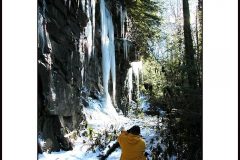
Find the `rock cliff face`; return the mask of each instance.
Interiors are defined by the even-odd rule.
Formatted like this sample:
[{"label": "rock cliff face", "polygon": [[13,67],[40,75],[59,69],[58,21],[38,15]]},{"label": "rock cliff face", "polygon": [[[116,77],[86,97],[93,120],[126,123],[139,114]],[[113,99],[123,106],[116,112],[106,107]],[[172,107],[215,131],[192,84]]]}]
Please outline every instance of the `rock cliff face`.
[{"label": "rock cliff face", "polygon": [[[49,142],[49,148],[53,151],[57,151],[61,149],[68,150],[72,148],[70,142],[63,137],[63,128],[67,128],[70,132],[75,129],[79,129],[80,122],[84,121],[85,117],[82,113],[82,108],[88,106],[86,98],[91,97],[96,99],[103,94],[102,56],[101,49],[100,1],[88,0],[38,0],[38,130],[39,136]],[[112,1],[108,0],[106,4],[110,11],[113,18],[115,43],[116,61],[116,101],[115,108],[124,111],[128,94],[124,87],[128,69],[130,66],[130,61],[134,61],[135,57],[130,55],[130,59],[126,60],[123,55],[123,44],[120,38],[121,34],[121,27],[119,7],[121,5],[120,1]],[[113,89],[109,86],[109,94]]]}]

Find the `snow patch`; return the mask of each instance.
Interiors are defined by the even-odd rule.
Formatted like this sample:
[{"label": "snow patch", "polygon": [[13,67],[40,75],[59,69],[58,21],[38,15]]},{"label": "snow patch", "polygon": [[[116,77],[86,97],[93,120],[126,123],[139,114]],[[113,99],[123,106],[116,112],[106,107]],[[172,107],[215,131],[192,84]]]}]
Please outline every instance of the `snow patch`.
[{"label": "snow patch", "polygon": [[[89,125],[94,128],[98,128],[104,126],[108,129],[110,125],[119,126],[119,128],[121,124],[129,120],[128,118],[118,115],[118,114],[115,109],[109,101],[104,98],[103,97],[102,102],[99,101],[91,98],[89,97],[88,99],[89,107],[85,107],[83,108],[83,112],[86,116],[86,117],[88,124]],[[110,98],[109,96],[108,100]]]}]

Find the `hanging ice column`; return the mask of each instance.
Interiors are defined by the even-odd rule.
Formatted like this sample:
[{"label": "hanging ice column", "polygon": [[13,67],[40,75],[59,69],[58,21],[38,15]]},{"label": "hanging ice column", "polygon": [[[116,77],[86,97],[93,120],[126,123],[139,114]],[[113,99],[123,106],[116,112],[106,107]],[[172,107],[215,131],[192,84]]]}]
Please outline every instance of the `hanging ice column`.
[{"label": "hanging ice column", "polygon": [[127,84],[128,91],[129,103],[131,102],[132,98],[133,83],[132,80],[132,71],[133,71],[132,67],[128,69],[127,78],[128,83]]},{"label": "hanging ice column", "polygon": [[105,1],[103,0],[101,0],[100,4],[101,20],[101,40],[102,60],[103,80],[104,92],[106,99],[106,105],[110,105],[111,103],[111,99],[108,92],[108,84],[110,76],[110,72],[111,72],[113,87],[113,93],[112,98],[113,96],[113,101],[115,104],[115,98],[116,90],[115,92],[116,84],[116,80],[115,61],[115,55],[114,36],[114,30],[112,20],[112,18],[108,10],[105,6]]},{"label": "hanging ice column", "polygon": [[128,26],[126,26],[126,30],[127,29],[125,33],[125,20],[126,18],[128,24],[127,12],[125,8],[124,10],[122,6],[120,6],[120,13],[121,19],[120,17],[121,25],[121,36],[123,40],[123,46],[124,54],[124,58],[127,59],[128,57],[128,47],[127,38],[127,34]]},{"label": "hanging ice column", "polygon": [[93,56],[95,53],[95,47],[94,43],[95,33],[95,13],[96,1],[95,0],[91,0],[92,15],[92,28],[93,26],[92,31],[92,50]]},{"label": "hanging ice column", "polygon": [[135,98],[139,99],[140,92],[139,89],[140,75],[140,74],[142,70],[142,61],[137,61],[139,62],[132,62],[131,65],[133,72],[134,75],[136,79],[137,91],[137,96],[136,94],[137,97]]},{"label": "hanging ice column", "polygon": [[83,11],[85,12],[88,18],[88,22],[86,27],[85,28],[85,35],[87,39],[86,44],[88,51],[88,60],[90,59],[92,54],[94,54],[95,50],[94,44],[95,30],[95,10],[96,2],[95,0],[91,0],[91,3],[90,0],[81,0],[82,6]]},{"label": "hanging ice column", "polygon": [[[128,83],[127,84],[129,100],[130,103],[132,100],[133,88],[136,87],[136,98],[139,99],[140,91],[139,91],[140,75],[142,71],[142,61],[139,61],[135,62],[131,62],[131,67],[128,69],[127,78]],[[134,80],[136,85],[133,85],[133,77],[134,75]]]},{"label": "hanging ice column", "polygon": [[44,0],[43,3],[42,13],[41,15],[40,8],[38,8],[38,45],[41,45],[41,50],[42,54],[46,54],[45,53],[47,49],[47,52],[51,52],[52,50],[51,41],[50,43],[49,35],[46,28],[46,19],[45,21],[46,17],[45,13],[46,7],[46,3]]}]

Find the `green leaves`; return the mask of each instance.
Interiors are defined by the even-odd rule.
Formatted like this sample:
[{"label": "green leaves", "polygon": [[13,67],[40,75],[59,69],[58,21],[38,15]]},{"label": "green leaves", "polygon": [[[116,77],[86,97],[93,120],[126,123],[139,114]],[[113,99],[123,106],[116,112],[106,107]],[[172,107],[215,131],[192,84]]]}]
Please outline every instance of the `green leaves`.
[{"label": "green leaves", "polygon": [[140,87],[142,92],[143,92],[148,95],[150,95],[150,102],[152,103],[156,103],[154,102],[159,101],[159,99],[162,95],[163,85],[162,85],[164,81],[163,76],[161,73],[161,66],[159,62],[151,55],[147,56],[146,55],[143,59],[143,73],[144,83],[142,84],[147,84],[152,86],[152,89],[150,90],[147,89],[143,86]]}]

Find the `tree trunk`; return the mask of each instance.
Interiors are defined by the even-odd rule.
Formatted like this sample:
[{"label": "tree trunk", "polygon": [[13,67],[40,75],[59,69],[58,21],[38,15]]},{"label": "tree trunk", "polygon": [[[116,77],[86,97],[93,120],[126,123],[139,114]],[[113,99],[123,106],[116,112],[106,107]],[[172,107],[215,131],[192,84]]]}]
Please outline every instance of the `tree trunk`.
[{"label": "tree trunk", "polygon": [[200,87],[202,87],[202,76],[203,66],[202,68],[203,60],[203,42],[202,44],[203,40],[203,4],[202,0],[199,0],[198,3],[198,15],[199,31],[199,39],[198,37],[199,41],[199,51],[200,63],[199,61],[200,66],[199,64],[200,68],[199,66],[200,72],[200,78],[201,80]]},{"label": "tree trunk", "polygon": [[195,23],[196,27],[196,56],[197,54],[196,58],[197,64],[196,63],[197,71],[198,85],[201,89],[202,85],[202,79],[201,76],[202,78],[201,66],[202,68],[201,60],[201,56],[199,50],[200,46],[199,45],[199,41],[202,39],[199,39],[199,30],[198,26],[199,26],[198,9],[198,5],[196,8],[196,23],[195,21],[196,25]]},{"label": "tree trunk", "polygon": [[198,24],[199,26],[198,21],[198,7],[196,7],[196,23],[195,21],[196,25],[195,23],[196,27],[196,53],[199,57],[199,40],[198,33],[199,35],[198,30]]},{"label": "tree trunk", "polygon": [[197,78],[196,69],[195,65],[194,60],[195,51],[194,51],[192,38],[190,24],[190,18],[189,7],[188,0],[183,0],[183,8],[184,26],[184,34],[185,52],[185,61],[187,69],[187,72],[188,82],[190,86],[191,87],[196,88],[197,84]]}]

